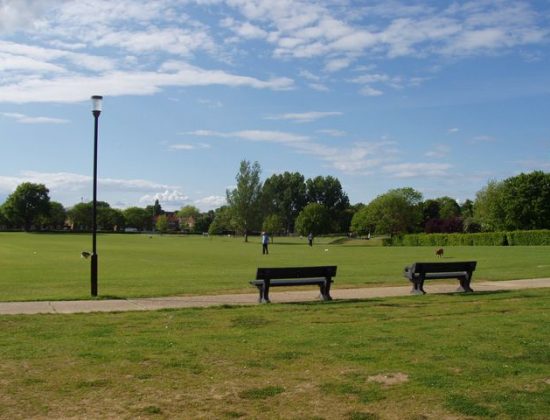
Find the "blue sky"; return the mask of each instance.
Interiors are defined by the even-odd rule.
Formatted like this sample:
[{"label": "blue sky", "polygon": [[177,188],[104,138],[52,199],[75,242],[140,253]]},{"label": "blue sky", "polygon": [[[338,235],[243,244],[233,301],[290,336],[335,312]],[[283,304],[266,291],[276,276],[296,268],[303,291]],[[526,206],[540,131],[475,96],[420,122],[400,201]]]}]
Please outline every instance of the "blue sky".
[{"label": "blue sky", "polygon": [[116,207],[145,206],[158,199],[166,210],[192,204],[205,211],[224,204],[226,189],[233,186],[241,159],[260,162],[263,180],[276,172],[297,171],[308,177],[332,175],[339,178],[352,203],[367,202],[391,188],[414,187],[427,198],[449,195],[459,200],[471,198],[491,179],[501,179],[532,170],[550,171],[550,2],[542,1],[479,0],[475,1],[225,0],[0,0],[0,202],[22,182],[41,182],[49,186],[51,198],[67,206],[92,199],[93,122],[90,95],[105,96],[99,124],[99,198]]}]

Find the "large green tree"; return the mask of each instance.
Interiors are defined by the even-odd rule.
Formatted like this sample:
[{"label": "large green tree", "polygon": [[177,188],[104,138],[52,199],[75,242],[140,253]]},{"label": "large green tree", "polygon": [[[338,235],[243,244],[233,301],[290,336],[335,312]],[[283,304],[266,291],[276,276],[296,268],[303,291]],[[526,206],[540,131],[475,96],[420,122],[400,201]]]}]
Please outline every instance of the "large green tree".
[{"label": "large green tree", "polygon": [[483,188],[477,192],[474,207],[474,217],[481,222],[482,231],[493,231],[503,229],[505,228],[504,220],[505,218],[505,211],[503,206],[504,194],[504,183],[492,180]]},{"label": "large green tree", "polygon": [[148,212],[145,208],[135,207],[129,207],[123,210],[123,214],[125,221],[125,226],[135,228],[139,230],[143,230],[150,229],[151,225],[152,215],[153,214]]},{"label": "large green tree", "polygon": [[241,162],[239,171],[236,176],[237,186],[235,189],[226,191],[228,205],[229,205],[233,219],[238,230],[243,233],[245,242],[247,242],[250,230],[258,228],[260,224],[261,212],[261,198],[262,184],[260,180],[261,169],[258,162],[251,163],[243,159]]},{"label": "large green tree", "polygon": [[232,231],[234,230],[234,226],[232,220],[231,209],[227,206],[223,206],[215,210],[213,220],[209,225],[208,232],[210,235],[221,234],[225,232]]},{"label": "large green tree", "polygon": [[331,232],[331,225],[330,212],[324,205],[317,203],[310,203],[305,206],[296,219],[296,231],[302,235],[307,235],[310,233],[317,235]]},{"label": "large green tree", "polygon": [[377,197],[370,203],[355,214],[352,220],[352,229],[357,232],[369,232],[379,234],[386,234],[393,235],[411,232],[415,231],[422,217],[421,206],[422,198],[422,194],[411,188],[400,188],[391,190]]},{"label": "large green tree", "polygon": [[269,215],[275,214],[279,216],[288,234],[294,230],[295,219],[307,203],[306,188],[305,180],[303,175],[297,172],[291,173],[287,171],[282,174],[275,174],[265,180],[262,191],[263,200],[265,208],[265,213]]},{"label": "large green tree", "polygon": [[26,182],[19,185],[13,193],[8,196],[3,206],[3,211],[6,218],[11,225],[18,227],[22,227],[28,232],[33,225],[39,225],[39,220],[48,216],[50,207],[49,191],[44,184],[38,184]]},{"label": "large green tree", "polygon": [[501,205],[504,211],[504,217],[503,224],[505,229],[510,230],[550,229],[550,173],[545,173],[541,171],[535,171],[527,174],[523,173],[517,176],[506,179],[503,183],[502,200]]},{"label": "large green tree", "polygon": [[349,199],[347,195],[344,191],[340,182],[337,178],[330,176],[318,176],[306,181],[306,187],[307,199],[309,203],[316,203],[321,204],[328,209],[332,225],[330,228],[331,231],[348,231],[349,225],[349,217],[344,213],[350,206]]},{"label": "large green tree", "polygon": [[273,236],[278,235],[284,231],[285,227],[282,218],[277,214],[272,214],[265,217],[262,226],[262,230],[269,233],[273,242]]},{"label": "large green tree", "polygon": [[181,208],[177,213],[180,220],[180,225],[182,229],[187,228],[192,228],[194,231],[196,222],[200,216],[200,211],[196,206],[188,205]]},{"label": "large green tree", "polygon": [[54,201],[50,201],[49,206],[49,210],[47,216],[42,217],[39,219],[42,226],[47,228],[56,230],[63,229],[64,227],[67,216],[67,212],[62,204],[58,202]]}]

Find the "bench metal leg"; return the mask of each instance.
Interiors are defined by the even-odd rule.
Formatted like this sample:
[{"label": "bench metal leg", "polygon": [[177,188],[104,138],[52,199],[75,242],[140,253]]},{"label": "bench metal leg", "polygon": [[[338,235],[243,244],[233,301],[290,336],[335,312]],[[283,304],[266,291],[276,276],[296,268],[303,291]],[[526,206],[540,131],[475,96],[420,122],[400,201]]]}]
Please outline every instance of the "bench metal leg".
[{"label": "bench metal leg", "polygon": [[319,285],[320,289],[320,300],[325,301],[331,301],[332,297],[330,295],[331,279],[326,279],[324,283]]},{"label": "bench metal leg", "polygon": [[422,277],[419,278],[413,281],[413,287],[411,291],[411,294],[418,295],[423,295],[427,293],[423,290],[424,278]]},{"label": "bench metal leg", "polygon": [[464,292],[469,293],[473,292],[473,290],[470,286],[471,275],[467,275],[459,278],[460,283],[460,287],[455,291],[459,292]]},{"label": "bench metal leg", "polygon": [[270,280],[264,280],[262,284],[262,285],[257,286],[260,292],[259,303],[270,303],[269,296]]}]

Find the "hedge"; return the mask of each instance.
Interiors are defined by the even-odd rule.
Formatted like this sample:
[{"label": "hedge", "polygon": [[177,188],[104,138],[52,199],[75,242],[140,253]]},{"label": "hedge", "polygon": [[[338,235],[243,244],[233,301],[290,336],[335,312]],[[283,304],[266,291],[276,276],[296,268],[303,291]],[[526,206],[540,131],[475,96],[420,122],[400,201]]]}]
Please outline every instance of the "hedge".
[{"label": "hedge", "polygon": [[546,245],[550,245],[550,230],[534,230],[532,231],[495,232],[481,233],[456,233],[446,234],[442,233],[432,234],[409,234],[386,239],[382,242],[384,246],[505,246],[509,245],[513,246]]}]

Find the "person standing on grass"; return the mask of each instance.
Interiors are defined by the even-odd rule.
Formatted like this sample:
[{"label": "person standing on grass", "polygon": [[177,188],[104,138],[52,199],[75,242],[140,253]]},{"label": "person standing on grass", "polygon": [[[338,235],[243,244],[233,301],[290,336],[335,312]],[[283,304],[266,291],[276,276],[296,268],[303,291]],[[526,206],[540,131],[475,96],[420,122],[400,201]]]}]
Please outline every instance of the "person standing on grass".
[{"label": "person standing on grass", "polygon": [[266,233],[268,232],[262,232],[261,243],[262,241],[262,254],[269,254],[268,249],[269,239],[270,239],[268,234]]},{"label": "person standing on grass", "polygon": [[313,243],[313,234],[310,232],[308,235],[307,239],[308,237],[308,240],[309,246],[311,247]]}]

